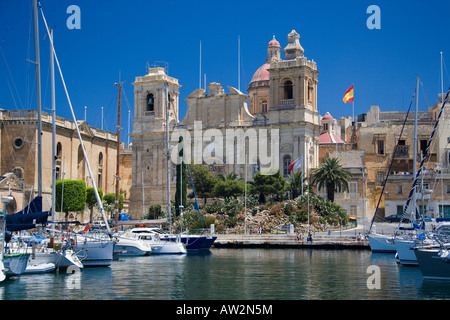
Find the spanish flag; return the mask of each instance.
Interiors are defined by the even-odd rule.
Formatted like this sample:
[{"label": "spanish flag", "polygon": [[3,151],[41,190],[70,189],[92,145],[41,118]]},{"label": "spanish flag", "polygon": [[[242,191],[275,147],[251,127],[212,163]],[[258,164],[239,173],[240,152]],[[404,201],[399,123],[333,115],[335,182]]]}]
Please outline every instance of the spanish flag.
[{"label": "spanish flag", "polygon": [[354,94],[353,85],[351,87],[347,89],[343,98],[343,102],[345,103],[349,102],[353,102],[354,98]]}]

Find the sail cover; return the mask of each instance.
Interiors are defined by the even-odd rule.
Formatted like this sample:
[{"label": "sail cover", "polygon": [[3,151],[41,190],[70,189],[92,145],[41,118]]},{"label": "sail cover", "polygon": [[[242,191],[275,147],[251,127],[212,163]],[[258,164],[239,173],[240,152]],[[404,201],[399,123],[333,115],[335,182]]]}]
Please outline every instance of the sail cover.
[{"label": "sail cover", "polygon": [[29,205],[22,210],[15,214],[9,215],[6,216],[6,227],[7,231],[15,231],[26,230],[31,229],[36,227],[36,224],[46,225],[47,223],[49,212],[42,212],[42,197],[38,196],[31,201]]}]

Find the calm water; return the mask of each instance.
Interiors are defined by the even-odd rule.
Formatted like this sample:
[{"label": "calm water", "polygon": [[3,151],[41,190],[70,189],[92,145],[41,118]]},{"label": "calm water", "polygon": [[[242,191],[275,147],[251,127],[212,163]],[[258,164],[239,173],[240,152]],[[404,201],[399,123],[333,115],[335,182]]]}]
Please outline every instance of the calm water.
[{"label": "calm water", "polygon": [[[445,283],[423,280],[419,268],[402,266],[395,263],[392,254],[373,254],[369,251],[361,250],[274,249],[212,249],[209,254],[197,254],[122,258],[106,268],[87,268],[72,274],[64,272],[38,275],[26,275],[0,283],[0,300],[52,300],[56,299],[73,300],[99,300],[114,299],[137,300],[151,299],[174,300],[303,300],[312,299],[389,300],[450,299],[450,283]],[[372,265],[379,266],[381,273],[381,289],[368,289],[367,280],[370,275],[366,269]]]}]

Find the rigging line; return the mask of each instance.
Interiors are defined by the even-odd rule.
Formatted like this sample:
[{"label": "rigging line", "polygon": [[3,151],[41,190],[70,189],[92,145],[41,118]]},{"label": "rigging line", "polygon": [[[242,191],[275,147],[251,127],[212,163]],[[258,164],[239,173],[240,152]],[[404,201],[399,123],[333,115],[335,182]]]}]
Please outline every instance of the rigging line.
[{"label": "rigging line", "polygon": [[[42,7],[38,1],[39,10],[40,8],[42,16],[46,29],[47,33],[49,37],[53,51],[54,59],[58,68],[61,78],[63,86],[68,102],[73,119],[74,123],[77,124],[76,117],[73,108],[72,104],[67,88],[56,52],[54,45],[43,11]],[[93,177],[89,161],[81,136],[78,125],[75,125],[80,144],[90,176],[93,189],[97,199],[99,207],[106,224],[108,234],[112,234],[104,212],[102,204],[100,200],[95,181],[94,177]]]},{"label": "rigging line", "polygon": [[370,233],[374,222],[377,215],[377,212],[382,198],[384,193],[384,190],[386,186],[387,182],[395,157],[399,143],[401,139],[406,122],[408,118],[409,114],[415,95],[413,95],[406,115],[403,124],[398,140],[392,155],[391,162],[386,175],[380,195],[371,223],[368,233]]},{"label": "rigging line", "polygon": [[445,107],[446,102],[447,103],[450,92],[450,88],[449,88],[444,99],[436,122],[432,132],[428,141],[426,150],[425,151],[425,155],[422,160],[420,164],[420,166],[415,175],[410,193],[404,208],[403,213],[398,226],[397,231],[400,227],[400,226],[408,208],[412,196],[415,191],[415,186],[417,182],[418,178],[421,174],[423,166],[423,163],[425,158],[428,153],[431,141],[434,137],[434,136],[436,129]]},{"label": "rigging line", "polygon": [[[18,100],[19,100],[21,108],[23,109],[23,104],[20,98],[20,96],[18,92],[18,90],[15,84],[14,79],[13,77],[4,53],[2,46],[0,46],[0,50],[2,54],[3,59],[5,64],[6,69],[8,72],[9,78],[7,77],[8,86],[10,86],[10,82],[8,79],[10,78],[12,82],[14,88],[16,92]],[[10,89],[12,97],[13,95],[14,103],[15,101],[14,95],[11,88]],[[16,109],[18,109],[17,106],[16,102]]]}]

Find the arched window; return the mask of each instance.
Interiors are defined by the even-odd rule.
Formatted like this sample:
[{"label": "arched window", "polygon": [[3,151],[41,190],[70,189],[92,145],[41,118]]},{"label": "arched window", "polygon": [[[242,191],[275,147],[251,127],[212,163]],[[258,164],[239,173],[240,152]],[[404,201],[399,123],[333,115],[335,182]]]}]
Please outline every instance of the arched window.
[{"label": "arched window", "polygon": [[267,107],[268,105],[266,100],[263,100],[262,103],[262,111],[260,112],[265,113],[267,113],[268,112]]},{"label": "arched window", "polygon": [[285,155],[283,159],[283,176],[288,176],[289,172],[289,166],[292,162],[292,158],[288,155]]},{"label": "arched window", "polygon": [[77,179],[80,180],[85,181],[85,161],[83,151],[81,145],[80,145],[78,149],[77,166]]},{"label": "arched window", "polygon": [[288,80],[284,82],[284,99],[293,99],[293,85],[291,81],[289,80]]},{"label": "arched window", "polygon": [[61,142],[59,142],[57,143],[56,152],[56,156],[58,160],[61,160],[62,156],[62,146]]},{"label": "arched window", "polygon": [[149,112],[154,112],[154,98],[153,94],[149,93],[146,100],[147,104],[146,111]]},{"label": "arched window", "polygon": [[98,161],[99,168],[100,167],[102,167],[103,163],[103,155],[101,151],[99,154]]}]

